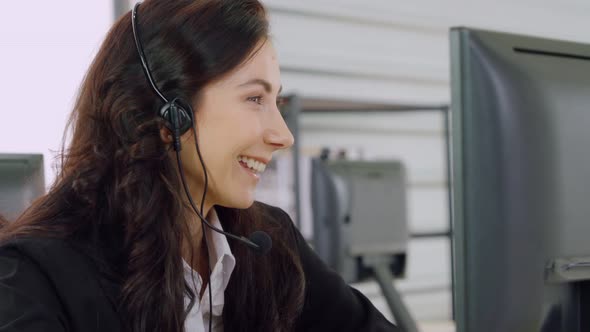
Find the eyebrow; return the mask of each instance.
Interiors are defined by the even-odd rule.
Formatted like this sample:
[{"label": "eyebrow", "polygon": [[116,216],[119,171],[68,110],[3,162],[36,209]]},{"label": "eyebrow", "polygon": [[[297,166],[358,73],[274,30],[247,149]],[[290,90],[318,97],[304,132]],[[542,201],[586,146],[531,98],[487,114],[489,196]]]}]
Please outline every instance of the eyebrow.
[{"label": "eyebrow", "polygon": [[[262,85],[266,92],[269,93],[272,91],[272,84],[269,82],[263,79],[255,78],[239,85],[239,87],[241,87],[249,85]],[[278,89],[278,94],[280,94],[283,88],[282,84]]]}]

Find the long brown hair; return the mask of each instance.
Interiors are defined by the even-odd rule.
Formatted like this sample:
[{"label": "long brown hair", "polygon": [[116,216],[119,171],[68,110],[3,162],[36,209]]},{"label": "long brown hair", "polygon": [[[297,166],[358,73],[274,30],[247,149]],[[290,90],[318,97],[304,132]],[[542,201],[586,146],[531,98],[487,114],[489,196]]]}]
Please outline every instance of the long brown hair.
[{"label": "long brown hair", "polygon": [[[182,236],[188,233],[188,226],[182,216],[181,184],[175,169],[175,161],[168,158],[168,149],[158,134],[164,123],[155,114],[163,104],[150,89],[142,71],[132,35],[130,15],[124,15],[112,27],[85,77],[66,129],[71,129],[71,138],[68,148],[64,134],[59,173],[48,193],[36,201],[15,221],[4,225],[0,233],[0,242],[23,236],[45,236],[60,237],[78,243],[90,243],[88,252],[98,264],[105,264],[100,269],[121,282],[120,311],[126,322],[125,329],[133,331],[184,331],[184,324],[189,308],[185,308],[184,299],[187,295],[193,304],[195,296],[184,279],[181,251]],[[165,95],[195,101],[203,87],[243,63],[259,43],[268,39],[268,21],[263,7],[257,0],[147,0],[139,7],[138,20],[143,46],[155,81]],[[244,210],[217,207],[223,225],[228,231],[246,235],[255,230],[266,230],[274,239],[272,253],[262,258],[256,257],[245,246],[230,243],[237,265],[227,290],[224,317],[225,329],[233,331],[289,331],[301,309],[304,284],[301,265],[290,240],[281,241],[287,233],[268,221],[268,216],[261,215],[260,204]]]}]

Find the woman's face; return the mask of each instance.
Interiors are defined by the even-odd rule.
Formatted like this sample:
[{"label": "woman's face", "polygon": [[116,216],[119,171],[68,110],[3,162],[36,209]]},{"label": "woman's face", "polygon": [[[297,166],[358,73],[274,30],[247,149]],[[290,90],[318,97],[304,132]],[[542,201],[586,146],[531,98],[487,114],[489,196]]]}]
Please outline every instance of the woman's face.
[{"label": "woman's face", "polygon": [[[281,81],[278,61],[273,45],[267,40],[255,55],[242,65],[220,79],[206,86],[203,90],[198,103],[194,109],[200,150],[208,172],[208,187],[205,213],[213,204],[236,208],[247,208],[253,203],[255,188],[264,171],[265,166],[271,160],[273,152],[290,147],[294,140],[281,115],[277,106],[277,98],[281,88]],[[203,171],[194,146],[192,130],[182,136],[182,167],[195,202],[200,202],[204,185]]]}]

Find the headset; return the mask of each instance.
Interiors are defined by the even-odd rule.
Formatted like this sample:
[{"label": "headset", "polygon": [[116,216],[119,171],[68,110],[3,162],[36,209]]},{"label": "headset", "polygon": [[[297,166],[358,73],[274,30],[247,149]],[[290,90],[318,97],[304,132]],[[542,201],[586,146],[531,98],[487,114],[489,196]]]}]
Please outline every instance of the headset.
[{"label": "headset", "polygon": [[[196,133],[196,121],[193,116],[194,112],[190,104],[179,97],[173,98],[169,101],[158,88],[153,79],[142,46],[137,25],[137,10],[142,2],[137,2],[134,7],[131,14],[133,36],[143,71],[152,89],[164,103],[157,115],[164,120],[164,126],[171,131],[173,139],[173,146],[176,154],[177,164],[184,190],[192,208],[201,220],[202,228],[206,225],[210,229],[230,238],[245,244],[257,254],[265,254],[272,248],[272,241],[269,235],[262,231],[255,231],[247,238],[243,236],[239,236],[220,230],[209,223],[202,214],[208,186],[208,177],[205,165],[200,150]],[[180,137],[192,128],[196,149],[204,174],[204,189],[201,202],[200,211],[196,206],[190,193],[181,165],[181,159],[180,155],[181,145]],[[211,267],[208,263],[209,281],[209,331],[211,331],[212,317],[211,272]],[[209,249],[206,233],[203,231],[203,238],[208,251]]]}]

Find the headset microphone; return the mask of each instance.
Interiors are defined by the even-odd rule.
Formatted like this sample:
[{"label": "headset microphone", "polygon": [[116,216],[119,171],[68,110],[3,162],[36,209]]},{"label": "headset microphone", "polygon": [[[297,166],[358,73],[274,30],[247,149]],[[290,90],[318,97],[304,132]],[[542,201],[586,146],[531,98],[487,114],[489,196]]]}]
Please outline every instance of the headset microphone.
[{"label": "headset microphone", "polygon": [[266,254],[272,247],[272,241],[269,235],[266,233],[262,231],[255,231],[250,235],[249,240],[257,245],[258,245],[257,252],[257,253],[262,254]]}]

